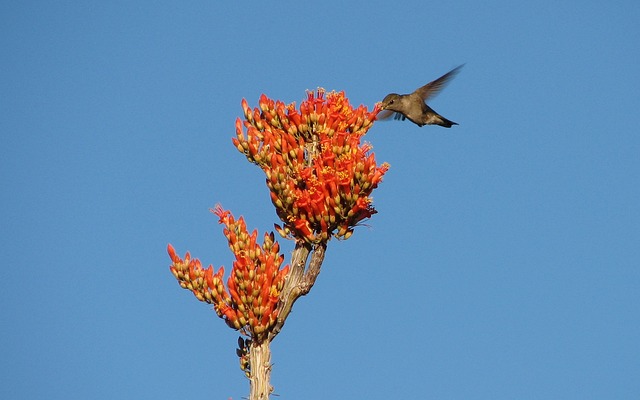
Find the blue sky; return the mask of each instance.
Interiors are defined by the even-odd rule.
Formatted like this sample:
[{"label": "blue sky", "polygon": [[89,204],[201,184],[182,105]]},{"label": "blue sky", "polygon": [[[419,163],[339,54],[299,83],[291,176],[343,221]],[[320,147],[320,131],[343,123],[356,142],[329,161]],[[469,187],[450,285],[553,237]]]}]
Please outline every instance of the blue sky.
[{"label": "blue sky", "polygon": [[0,148],[0,250],[5,261],[0,334],[1,399],[110,399],[243,398],[249,390],[234,353],[237,336],[209,308],[180,287],[170,273],[166,245],[171,242],[181,254],[189,250],[206,264],[230,266],[232,258],[216,218],[207,210],[219,202],[263,233],[277,220],[261,172],[233,148],[231,140],[243,97],[254,107],[261,93],[288,102],[301,102],[307,89],[345,90],[353,105],[372,106],[390,92],[407,93],[464,62],[466,67],[430,105],[461,125],[448,129],[391,121],[377,122],[367,136],[379,161],[392,165],[373,198],[379,213],[347,241],[332,241],[315,288],[297,304],[273,347],[273,384],[280,399],[612,399],[640,397],[640,363],[640,72],[640,7],[636,1],[585,2],[335,2],[225,3],[213,1],[169,2],[7,2],[0,4],[0,129],[3,144]]}]

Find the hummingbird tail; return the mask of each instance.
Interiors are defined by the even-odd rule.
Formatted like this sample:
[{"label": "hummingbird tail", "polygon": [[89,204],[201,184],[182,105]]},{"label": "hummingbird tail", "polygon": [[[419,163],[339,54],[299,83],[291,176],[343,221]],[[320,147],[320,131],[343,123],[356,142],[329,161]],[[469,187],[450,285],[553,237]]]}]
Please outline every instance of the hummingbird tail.
[{"label": "hummingbird tail", "polygon": [[452,127],[454,125],[458,125],[458,123],[452,121],[440,116],[441,121],[438,121],[437,124],[438,125],[448,128]]}]

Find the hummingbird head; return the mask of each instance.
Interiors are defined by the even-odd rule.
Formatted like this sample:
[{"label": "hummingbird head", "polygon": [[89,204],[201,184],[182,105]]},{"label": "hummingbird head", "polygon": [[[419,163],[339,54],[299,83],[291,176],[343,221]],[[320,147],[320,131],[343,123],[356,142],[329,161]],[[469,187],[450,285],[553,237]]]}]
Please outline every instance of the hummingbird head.
[{"label": "hummingbird head", "polygon": [[381,104],[381,109],[384,110],[389,109],[387,110],[397,111],[397,106],[398,108],[399,104],[398,100],[400,99],[400,95],[394,93],[393,93],[386,95]]}]

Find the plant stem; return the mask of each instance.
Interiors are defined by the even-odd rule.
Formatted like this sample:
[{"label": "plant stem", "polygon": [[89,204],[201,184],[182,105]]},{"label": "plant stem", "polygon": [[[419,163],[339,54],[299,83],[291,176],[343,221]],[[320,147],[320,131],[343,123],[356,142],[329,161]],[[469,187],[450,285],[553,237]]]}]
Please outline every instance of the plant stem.
[{"label": "plant stem", "polygon": [[[311,289],[314,284],[319,273],[324,258],[326,247],[326,243],[321,243],[314,246],[306,243],[298,242],[292,254],[291,263],[291,270],[287,278],[279,299],[277,323],[269,334],[268,340],[272,340],[281,330],[295,302],[298,298],[307,294]],[[307,269],[307,261],[310,255],[312,256]]]},{"label": "plant stem", "polygon": [[273,388],[270,384],[271,364],[270,340],[266,340],[260,343],[254,342],[252,341],[249,347],[250,373],[249,377],[250,383],[250,395],[249,400],[268,400]]}]

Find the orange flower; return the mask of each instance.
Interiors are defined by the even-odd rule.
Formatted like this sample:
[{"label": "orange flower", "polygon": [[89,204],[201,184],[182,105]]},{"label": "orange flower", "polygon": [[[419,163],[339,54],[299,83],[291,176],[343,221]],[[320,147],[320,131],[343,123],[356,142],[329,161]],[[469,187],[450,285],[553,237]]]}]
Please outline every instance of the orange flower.
[{"label": "orange flower", "polygon": [[320,88],[316,92],[309,92],[297,111],[294,103],[287,105],[261,95],[258,107],[252,110],[243,98],[242,103],[245,121],[236,120],[236,137],[232,139],[236,148],[265,172],[271,199],[284,226],[276,226],[277,231],[285,237],[291,237],[313,244],[327,241],[332,236],[348,239],[352,232],[352,228],[362,220],[376,213],[372,205],[370,196],[388,169],[388,164],[377,165],[369,144],[361,144],[361,139],[372,125],[379,111],[377,106],[371,113],[363,106],[353,109],[343,91],[326,93]]},{"label": "orange flower", "polygon": [[192,259],[188,251],[183,259],[176,254],[173,246],[168,245],[168,252],[172,262],[170,269],[182,287],[191,290],[199,300],[212,304],[219,317],[224,319],[229,326],[257,339],[266,333],[275,324],[277,316],[277,302],[289,269],[288,265],[280,269],[284,256],[279,253],[279,244],[275,242],[273,233],[264,235],[263,246],[256,244],[257,234],[255,230],[250,234],[246,231],[246,225],[242,217],[236,220],[230,212],[218,206],[213,211],[219,218],[219,222],[224,225],[224,234],[235,257],[232,269],[225,288],[223,283],[224,267],[222,267],[214,274],[212,265],[204,269],[198,259]]}]

